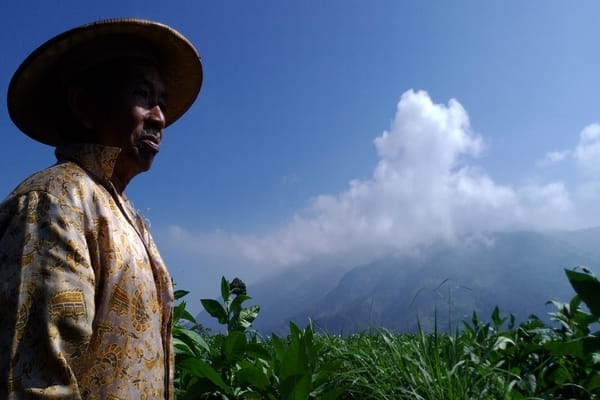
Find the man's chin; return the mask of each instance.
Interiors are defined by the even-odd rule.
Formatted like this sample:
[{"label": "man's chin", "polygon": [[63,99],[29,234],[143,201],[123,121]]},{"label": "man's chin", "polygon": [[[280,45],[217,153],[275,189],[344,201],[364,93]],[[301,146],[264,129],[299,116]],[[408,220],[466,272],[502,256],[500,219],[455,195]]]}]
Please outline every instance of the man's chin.
[{"label": "man's chin", "polygon": [[138,163],[140,171],[141,172],[145,172],[149,170],[152,166],[154,160],[155,154],[149,153],[140,153]]}]

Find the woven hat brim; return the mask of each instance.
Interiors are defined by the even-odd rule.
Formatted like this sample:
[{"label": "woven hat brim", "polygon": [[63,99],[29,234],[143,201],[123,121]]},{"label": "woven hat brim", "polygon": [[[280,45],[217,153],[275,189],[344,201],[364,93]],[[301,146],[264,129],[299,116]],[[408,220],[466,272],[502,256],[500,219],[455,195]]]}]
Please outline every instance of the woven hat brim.
[{"label": "woven hat brim", "polygon": [[[9,115],[17,127],[28,136],[40,142],[54,146],[60,144],[61,138],[57,122],[57,95],[61,89],[60,68],[73,49],[88,45],[93,46],[99,39],[117,35],[132,38],[147,44],[159,61],[161,75],[168,97],[168,103],[164,113],[167,127],[172,124],[185,113],[195,100],[202,84],[203,75],[201,59],[195,48],[185,37],[175,30],[161,23],[139,19],[112,19],[99,21],[69,30],[51,39],[39,47],[22,63],[13,76],[9,85],[7,99]],[[111,54],[101,54],[102,59],[106,59]],[[68,62],[78,61],[74,59]]]}]

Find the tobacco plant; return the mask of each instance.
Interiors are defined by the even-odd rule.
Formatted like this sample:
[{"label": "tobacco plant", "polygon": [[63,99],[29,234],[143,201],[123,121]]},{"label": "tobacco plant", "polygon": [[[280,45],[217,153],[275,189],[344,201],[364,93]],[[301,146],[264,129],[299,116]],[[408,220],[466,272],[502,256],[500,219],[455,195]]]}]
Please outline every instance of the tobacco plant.
[{"label": "tobacco plant", "polygon": [[[225,333],[208,335],[187,311],[183,301],[175,308],[173,333],[176,356],[176,391],[178,399],[286,399],[298,400],[321,399],[361,400],[378,399],[425,399],[429,400],[468,399],[494,400],[499,399],[600,399],[600,282],[588,269],[564,270],[576,294],[568,303],[549,301],[555,310],[550,313],[551,326],[534,315],[517,325],[514,315],[502,316],[497,306],[485,323],[474,313],[461,329],[451,333],[438,332],[437,325],[431,334],[421,331],[412,335],[397,333],[380,328],[346,337],[316,333],[311,323],[303,330],[290,321],[290,334],[283,338],[276,335],[262,338],[250,328],[259,311],[259,306],[244,306],[249,300],[243,282],[236,278],[231,282],[221,278],[221,300],[203,299],[201,304],[223,327]],[[188,293],[177,290],[176,297],[180,299]]]},{"label": "tobacco plant", "polygon": [[[245,284],[237,278],[230,283],[223,277],[221,281],[221,301],[214,299],[202,299],[201,302],[207,312],[225,327],[225,332],[210,336],[203,336],[198,333],[198,325],[185,309],[185,302],[181,303],[175,310],[176,322],[174,328],[174,337],[176,353],[176,383],[178,399],[188,400],[203,399],[292,399],[296,400],[321,399],[334,399],[344,390],[339,386],[328,385],[336,364],[321,362],[321,349],[315,341],[312,325],[303,330],[290,322],[290,335],[286,338],[274,336],[262,342],[257,333],[251,330],[252,324],[259,312],[259,305],[244,306],[245,302],[252,299],[246,293]],[[179,297],[187,294],[181,290]],[[185,327],[186,323],[192,326]]]}]

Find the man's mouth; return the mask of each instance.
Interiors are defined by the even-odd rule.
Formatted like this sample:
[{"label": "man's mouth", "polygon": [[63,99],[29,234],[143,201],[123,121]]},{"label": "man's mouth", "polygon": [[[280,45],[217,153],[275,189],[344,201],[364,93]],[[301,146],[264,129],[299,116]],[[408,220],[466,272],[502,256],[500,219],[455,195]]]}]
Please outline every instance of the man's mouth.
[{"label": "man's mouth", "polygon": [[137,140],[142,150],[149,151],[155,154],[159,152],[160,148],[160,140],[157,136],[149,134],[141,135]]}]

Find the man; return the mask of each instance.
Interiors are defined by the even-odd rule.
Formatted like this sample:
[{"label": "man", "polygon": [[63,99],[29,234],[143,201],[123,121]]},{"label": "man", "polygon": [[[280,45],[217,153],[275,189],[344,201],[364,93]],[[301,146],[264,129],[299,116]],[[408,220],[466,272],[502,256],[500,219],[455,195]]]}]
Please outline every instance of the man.
[{"label": "man", "polygon": [[134,19],[121,19],[96,22],[65,32],[42,45],[25,60],[12,78],[8,92],[8,111],[15,125],[34,140],[56,147],[57,164],[24,180],[0,205],[0,399],[173,399],[173,357],[171,335],[173,292],[170,278],[146,226],[125,195],[124,190],[134,176],[149,169],[159,149],[165,128],[181,116],[195,100],[202,82],[201,62],[195,49],[185,38],[171,28],[154,22]]}]

